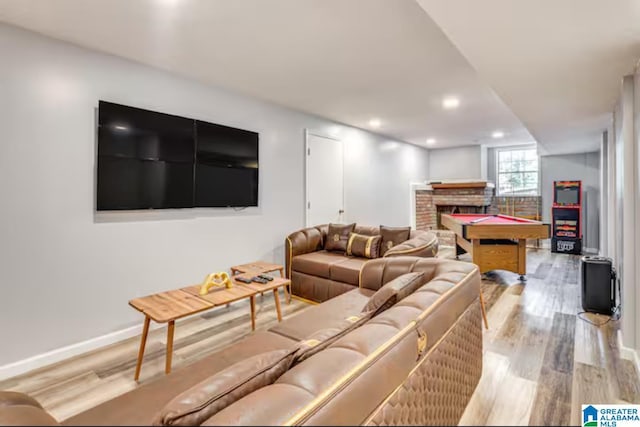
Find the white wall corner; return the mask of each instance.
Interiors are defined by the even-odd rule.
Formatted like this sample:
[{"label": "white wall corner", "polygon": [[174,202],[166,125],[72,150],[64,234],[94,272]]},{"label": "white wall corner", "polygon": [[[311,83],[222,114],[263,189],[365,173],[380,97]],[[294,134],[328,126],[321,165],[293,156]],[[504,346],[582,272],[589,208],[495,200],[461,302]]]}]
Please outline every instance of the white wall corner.
[{"label": "white wall corner", "polygon": [[488,149],[487,145],[481,145],[480,148],[480,162],[481,160],[480,169],[480,174],[481,179],[486,181],[488,178]]},{"label": "white wall corner", "polygon": [[623,346],[622,330],[618,330],[617,340],[618,342],[618,347],[620,351],[620,357],[624,359],[629,360],[635,364],[637,372],[640,372],[640,355],[637,350],[627,347]]}]

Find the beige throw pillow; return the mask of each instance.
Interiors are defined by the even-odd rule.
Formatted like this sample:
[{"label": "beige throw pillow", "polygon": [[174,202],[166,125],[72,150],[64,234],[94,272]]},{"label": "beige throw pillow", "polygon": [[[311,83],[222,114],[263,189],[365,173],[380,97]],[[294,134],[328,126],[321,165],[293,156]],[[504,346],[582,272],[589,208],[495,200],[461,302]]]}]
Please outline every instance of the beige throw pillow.
[{"label": "beige throw pillow", "polygon": [[247,395],[258,389],[273,383],[291,366],[296,348],[290,349],[276,350],[260,354],[241,361],[215,374],[180,394],[169,402],[154,419],[153,425],[158,426],[168,425],[173,426],[188,426],[199,425],[221,410]]}]

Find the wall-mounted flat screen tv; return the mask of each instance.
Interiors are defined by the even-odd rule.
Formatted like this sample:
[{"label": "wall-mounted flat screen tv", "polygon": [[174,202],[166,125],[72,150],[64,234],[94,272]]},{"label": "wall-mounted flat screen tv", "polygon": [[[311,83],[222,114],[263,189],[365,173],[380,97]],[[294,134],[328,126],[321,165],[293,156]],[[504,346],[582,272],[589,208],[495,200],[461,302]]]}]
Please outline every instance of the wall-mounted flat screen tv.
[{"label": "wall-mounted flat screen tv", "polygon": [[101,101],[99,105],[97,170],[97,210],[122,210],[209,207],[237,207],[258,206],[258,147],[259,135],[254,132],[167,114]]}]

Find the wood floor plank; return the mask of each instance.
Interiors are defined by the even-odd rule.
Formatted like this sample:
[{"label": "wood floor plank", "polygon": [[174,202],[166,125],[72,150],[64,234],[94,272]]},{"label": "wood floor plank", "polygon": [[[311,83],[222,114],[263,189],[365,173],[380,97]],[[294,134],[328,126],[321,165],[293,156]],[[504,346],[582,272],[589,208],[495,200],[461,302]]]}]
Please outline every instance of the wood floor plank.
[{"label": "wood floor plank", "polygon": [[577,362],[574,370],[572,390],[572,423],[580,424],[579,413],[583,404],[605,404],[612,403],[614,400],[611,381],[611,377],[608,376],[606,369]]},{"label": "wood floor plank", "polygon": [[490,310],[488,310],[487,317],[489,325],[489,329],[484,331],[484,341],[489,345],[498,333],[505,322],[512,312],[514,308],[518,303],[519,299],[518,295],[510,295],[505,293],[498,299]]},{"label": "wood floor plank", "polygon": [[543,362],[543,366],[563,373],[572,373],[574,364],[575,327],[576,316],[557,312],[554,316],[549,339],[546,350]]},{"label": "wood floor plank", "polygon": [[528,425],[537,388],[537,382],[524,379],[509,373],[507,373],[499,386],[494,403],[487,421],[486,425],[504,426],[505,425]]},{"label": "wood floor plank", "polygon": [[476,389],[467,407],[460,420],[459,425],[463,426],[468,425],[486,425],[497,397],[498,391],[506,375],[509,365],[509,359],[499,354],[488,351],[483,355],[483,373]]},{"label": "wood floor plank", "polygon": [[576,316],[575,340],[574,353],[574,361],[597,367],[606,367],[606,362],[605,354],[607,343],[598,327],[587,322]]},{"label": "wood floor plank", "polygon": [[552,392],[538,390],[533,406],[529,423],[530,426],[566,426],[570,425],[572,406],[557,399]]}]

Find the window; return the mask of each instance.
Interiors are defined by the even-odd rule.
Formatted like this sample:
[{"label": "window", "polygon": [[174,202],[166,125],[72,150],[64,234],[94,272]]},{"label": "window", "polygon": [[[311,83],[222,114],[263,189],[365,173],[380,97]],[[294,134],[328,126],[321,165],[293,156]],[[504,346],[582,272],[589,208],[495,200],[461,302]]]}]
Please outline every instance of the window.
[{"label": "window", "polygon": [[506,196],[529,195],[538,195],[539,165],[536,148],[528,148],[526,149],[519,149],[499,150],[497,156],[497,167],[498,195]]}]

